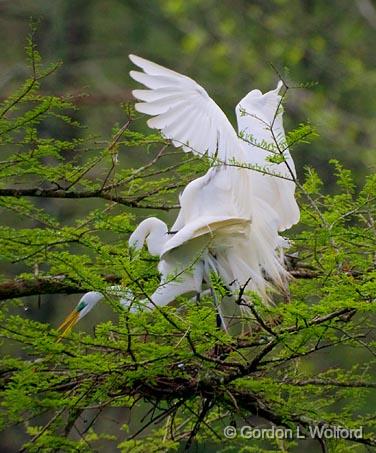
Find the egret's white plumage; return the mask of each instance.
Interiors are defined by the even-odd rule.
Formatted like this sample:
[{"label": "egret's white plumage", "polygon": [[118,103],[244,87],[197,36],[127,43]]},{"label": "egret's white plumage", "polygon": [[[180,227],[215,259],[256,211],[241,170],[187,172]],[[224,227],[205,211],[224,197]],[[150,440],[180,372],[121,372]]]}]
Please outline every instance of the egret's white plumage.
[{"label": "egret's white plumage", "polygon": [[[256,164],[265,169],[267,173],[276,174],[283,177],[277,177],[255,171],[252,176],[255,195],[265,200],[277,213],[279,217],[278,229],[283,232],[299,221],[300,211],[295,199],[295,184],[296,172],[294,162],[288,149],[282,119],[283,111],[281,103],[281,97],[278,93],[283,85],[280,81],[276,89],[263,94],[258,90],[253,90],[240,101],[236,107],[236,112],[239,135],[244,137],[243,141],[247,150],[247,161],[252,164]],[[273,156],[273,152],[277,154],[283,153],[284,162],[276,163],[268,161],[268,157]],[[271,151],[265,149],[259,144],[272,144]]]},{"label": "egret's white plumage", "polygon": [[128,58],[145,72],[131,71],[130,76],[135,80],[146,86],[149,90],[133,90],[133,96],[143,102],[135,104],[136,110],[155,117],[147,121],[149,127],[159,129],[165,137],[171,139],[173,144],[178,147],[182,146],[185,151],[201,155],[207,153],[210,157],[218,154],[218,158],[222,161],[227,161],[231,159],[243,160],[244,156],[236,133],[224,113],[201,86],[188,77],[137,56],[131,54]]},{"label": "egret's white plumage", "polygon": [[[223,215],[253,219],[249,235],[238,244],[235,240],[226,253],[218,255],[217,264],[223,275],[243,286],[248,280],[248,287],[265,295],[266,277],[279,286],[284,286],[286,274],[276,250],[283,241],[277,233],[297,222],[299,213],[294,196],[295,184],[292,178],[295,174],[295,169],[288,149],[284,151],[285,162],[279,164],[267,162],[268,152],[239,138],[223,112],[202,87],[189,78],[139,57],[131,55],[130,60],[145,72],[130,72],[133,78],[146,86],[149,90],[134,90],[133,95],[144,102],[136,104],[136,110],[155,116],[147,122],[150,127],[157,128],[177,146],[197,154],[217,155],[221,165],[213,167],[202,177],[188,184],[180,198],[181,209],[172,230],[179,230],[199,218],[203,219],[215,215]],[[278,111],[281,98],[278,93],[281,87],[280,82],[276,89],[264,94],[255,89],[242,99],[236,108],[239,130],[252,135],[257,142],[275,146],[276,137],[281,142],[285,141],[282,119],[282,112]],[[264,166],[272,173],[283,177],[265,175],[249,168],[249,164]],[[181,108],[185,112],[180,116]]]},{"label": "egret's white plumage", "polygon": [[[299,209],[294,198],[295,186],[295,167],[286,143],[282,120],[282,113],[280,90],[283,82],[278,83],[277,88],[264,94],[259,90],[252,90],[236,105],[236,111],[239,134],[250,134],[254,139],[254,144],[239,138],[224,113],[203,88],[190,78],[134,55],[130,55],[131,61],[145,72],[130,71],[131,77],[146,86],[149,90],[134,90],[133,95],[142,102],[135,105],[137,111],[153,116],[148,122],[149,127],[157,129],[176,146],[199,155],[217,156],[220,162],[256,165],[264,167],[266,171],[282,177],[266,175],[259,172],[233,167],[227,174],[227,184],[237,191],[235,198],[242,209],[249,201],[251,185],[254,195],[262,199],[274,209],[278,217],[278,230],[283,231],[299,221]],[[272,155],[266,145],[274,148],[275,152],[283,151],[285,162],[273,164],[266,159]],[[276,139],[281,145],[280,150],[276,149]],[[252,183],[246,183],[247,178],[252,178]]]},{"label": "egret's white plumage", "polygon": [[168,228],[166,223],[155,217],[150,218],[146,219],[138,225],[137,229],[133,232],[129,239],[129,245],[137,250],[143,247],[144,243],[146,242],[148,249],[149,253],[154,256],[160,256],[162,252],[165,243],[168,239]]},{"label": "egret's white plumage", "polygon": [[[129,239],[129,245],[137,249],[141,248],[146,241],[149,251],[156,249],[154,242],[161,246],[158,268],[161,275],[161,284],[150,298],[151,302],[147,306],[157,305],[162,306],[167,304],[180,295],[190,292],[201,293],[203,281],[209,282],[210,272],[217,272],[216,257],[232,246],[235,240],[244,241],[250,233],[250,219],[224,216],[207,216],[203,218],[198,218],[182,227],[176,234],[169,235],[160,228],[160,220],[156,218],[149,218],[141,222]],[[155,234],[158,227],[159,234]]]}]

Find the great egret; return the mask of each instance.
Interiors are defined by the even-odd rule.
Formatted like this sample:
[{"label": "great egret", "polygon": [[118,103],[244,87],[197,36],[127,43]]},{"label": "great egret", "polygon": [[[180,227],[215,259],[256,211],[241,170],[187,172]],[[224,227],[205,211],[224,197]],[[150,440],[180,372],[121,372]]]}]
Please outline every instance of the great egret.
[{"label": "great egret", "polygon": [[[165,223],[155,218],[144,219],[130,237],[129,244],[138,249],[146,242],[150,254],[160,256],[158,268],[161,274],[161,284],[145,304],[149,308],[167,304],[180,295],[193,291],[201,292],[203,280],[209,281],[211,272],[217,272],[229,287],[236,289],[243,287],[257,292],[266,300],[267,279],[280,288],[285,288],[288,275],[277,252],[286,242],[277,234],[299,221],[299,209],[294,198],[295,184],[295,167],[285,142],[280,103],[281,83],[273,90],[263,94],[258,90],[253,90],[238,103],[236,110],[240,138],[236,133],[223,112],[200,85],[187,77],[137,56],[130,55],[130,60],[145,72],[130,71],[131,77],[146,86],[148,90],[134,90],[133,95],[143,102],[135,104],[136,110],[153,116],[148,122],[149,127],[159,129],[175,146],[199,155],[217,156],[217,163],[203,176],[189,183],[180,196],[181,209],[172,229],[176,234],[170,235]],[[94,292],[83,296],[75,311],[67,320],[80,320],[104,296]],[[268,158],[278,153],[282,157],[277,164]],[[251,169],[253,164],[264,168],[263,173]],[[65,321],[62,326],[70,329],[71,321]],[[78,315],[80,303],[86,307]],[[124,305],[130,304],[126,297]]]}]

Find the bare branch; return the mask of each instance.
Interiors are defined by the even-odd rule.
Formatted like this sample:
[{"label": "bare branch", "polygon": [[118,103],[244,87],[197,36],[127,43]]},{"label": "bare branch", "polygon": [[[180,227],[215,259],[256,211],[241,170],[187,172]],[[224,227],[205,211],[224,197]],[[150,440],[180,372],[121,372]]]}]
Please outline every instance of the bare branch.
[{"label": "bare branch", "polygon": [[53,188],[49,189],[45,189],[36,187],[38,188],[28,188],[20,189],[14,188],[0,189],[0,197],[30,197],[49,198],[72,199],[99,198],[115,202],[126,206],[135,208],[168,210],[173,209],[178,209],[180,205],[160,204],[143,204],[136,200],[124,197],[110,193],[104,190],[99,190],[73,191]]},{"label": "bare branch", "polygon": [[[74,294],[84,292],[93,288],[85,287],[84,283],[81,285],[75,284],[64,275],[59,275],[57,276],[40,277],[33,279],[19,279],[9,280],[0,283],[0,300],[12,299],[22,297],[49,294]],[[107,282],[111,284],[120,282],[120,277],[113,275],[107,275],[102,278]]]}]

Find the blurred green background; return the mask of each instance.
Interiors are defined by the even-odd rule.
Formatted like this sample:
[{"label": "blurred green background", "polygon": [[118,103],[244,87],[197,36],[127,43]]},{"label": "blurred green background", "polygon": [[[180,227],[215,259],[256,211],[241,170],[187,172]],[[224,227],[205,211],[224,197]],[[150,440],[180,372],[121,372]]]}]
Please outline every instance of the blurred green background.
[{"label": "blurred green background", "polygon": [[192,77],[205,87],[233,121],[235,104],[251,89],[269,90],[275,86],[278,76],[271,65],[278,69],[292,84],[315,83],[311,88],[291,90],[286,108],[286,126],[293,127],[303,120],[312,121],[321,137],[311,145],[295,152],[294,157],[300,168],[307,164],[315,166],[326,180],[330,180],[326,162],[331,156],[342,160],[361,177],[375,164],[376,128],[374,124],[376,75],[376,4],[370,0],[266,0],[255,1],[233,0],[222,1],[206,0],[96,0],[11,0],[1,0],[0,5],[0,34],[2,51],[0,57],[0,78],[1,96],[5,95],[25,77],[24,46],[31,16],[40,21],[38,28],[38,44],[46,61],[63,60],[64,66],[50,82],[51,91],[75,95],[77,104],[82,108],[81,119],[98,133],[108,134],[111,127],[119,118],[119,103],[131,99],[130,90],[135,85],[128,75],[131,65],[126,55],[133,53],[149,58]]},{"label": "blurred green background", "polygon": [[[135,85],[128,75],[131,65],[126,55],[133,53],[153,60],[188,75],[202,84],[229,116],[231,122],[235,124],[234,106],[251,89],[258,88],[264,91],[274,88],[278,79],[277,69],[291,86],[305,84],[310,87],[290,90],[286,105],[285,125],[287,130],[304,121],[311,121],[320,135],[311,145],[300,145],[293,153],[301,180],[307,165],[315,167],[326,183],[327,190],[333,190],[333,180],[327,160],[336,158],[353,170],[359,182],[375,168],[376,129],[375,122],[376,98],[376,2],[372,0],[263,0],[256,1],[236,0],[149,0],[0,0],[0,95],[3,99],[27,77],[24,49],[31,16],[38,21],[37,42],[45,62],[63,61],[63,66],[44,86],[45,93],[70,94],[80,110],[75,114],[91,133],[108,138],[114,125],[125,118],[119,104],[131,100],[131,90]],[[77,296],[55,298],[44,296],[41,305],[36,297],[25,299],[26,316],[56,324],[77,301]],[[48,205],[68,221],[89,201],[43,200],[43,206]],[[112,314],[109,307],[103,307],[102,314],[93,313],[82,322],[83,329]],[[128,415],[119,410],[116,414],[107,414],[109,425],[125,423]],[[1,442],[1,452],[11,451],[16,431],[11,431]],[[70,136],[72,129],[48,132]],[[4,219],[11,223],[14,219]]]}]

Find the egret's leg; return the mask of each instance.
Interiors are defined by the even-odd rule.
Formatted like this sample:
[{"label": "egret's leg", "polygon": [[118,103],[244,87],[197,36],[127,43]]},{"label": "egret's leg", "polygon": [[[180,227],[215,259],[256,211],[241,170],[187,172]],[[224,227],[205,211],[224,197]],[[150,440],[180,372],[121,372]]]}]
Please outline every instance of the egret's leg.
[{"label": "egret's leg", "polygon": [[227,328],[225,320],[222,313],[221,306],[221,305],[218,300],[214,290],[210,288],[211,295],[213,299],[215,308],[217,313],[216,316],[217,327],[220,328],[218,329],[223,328],[225,332],[227,332]]}]

